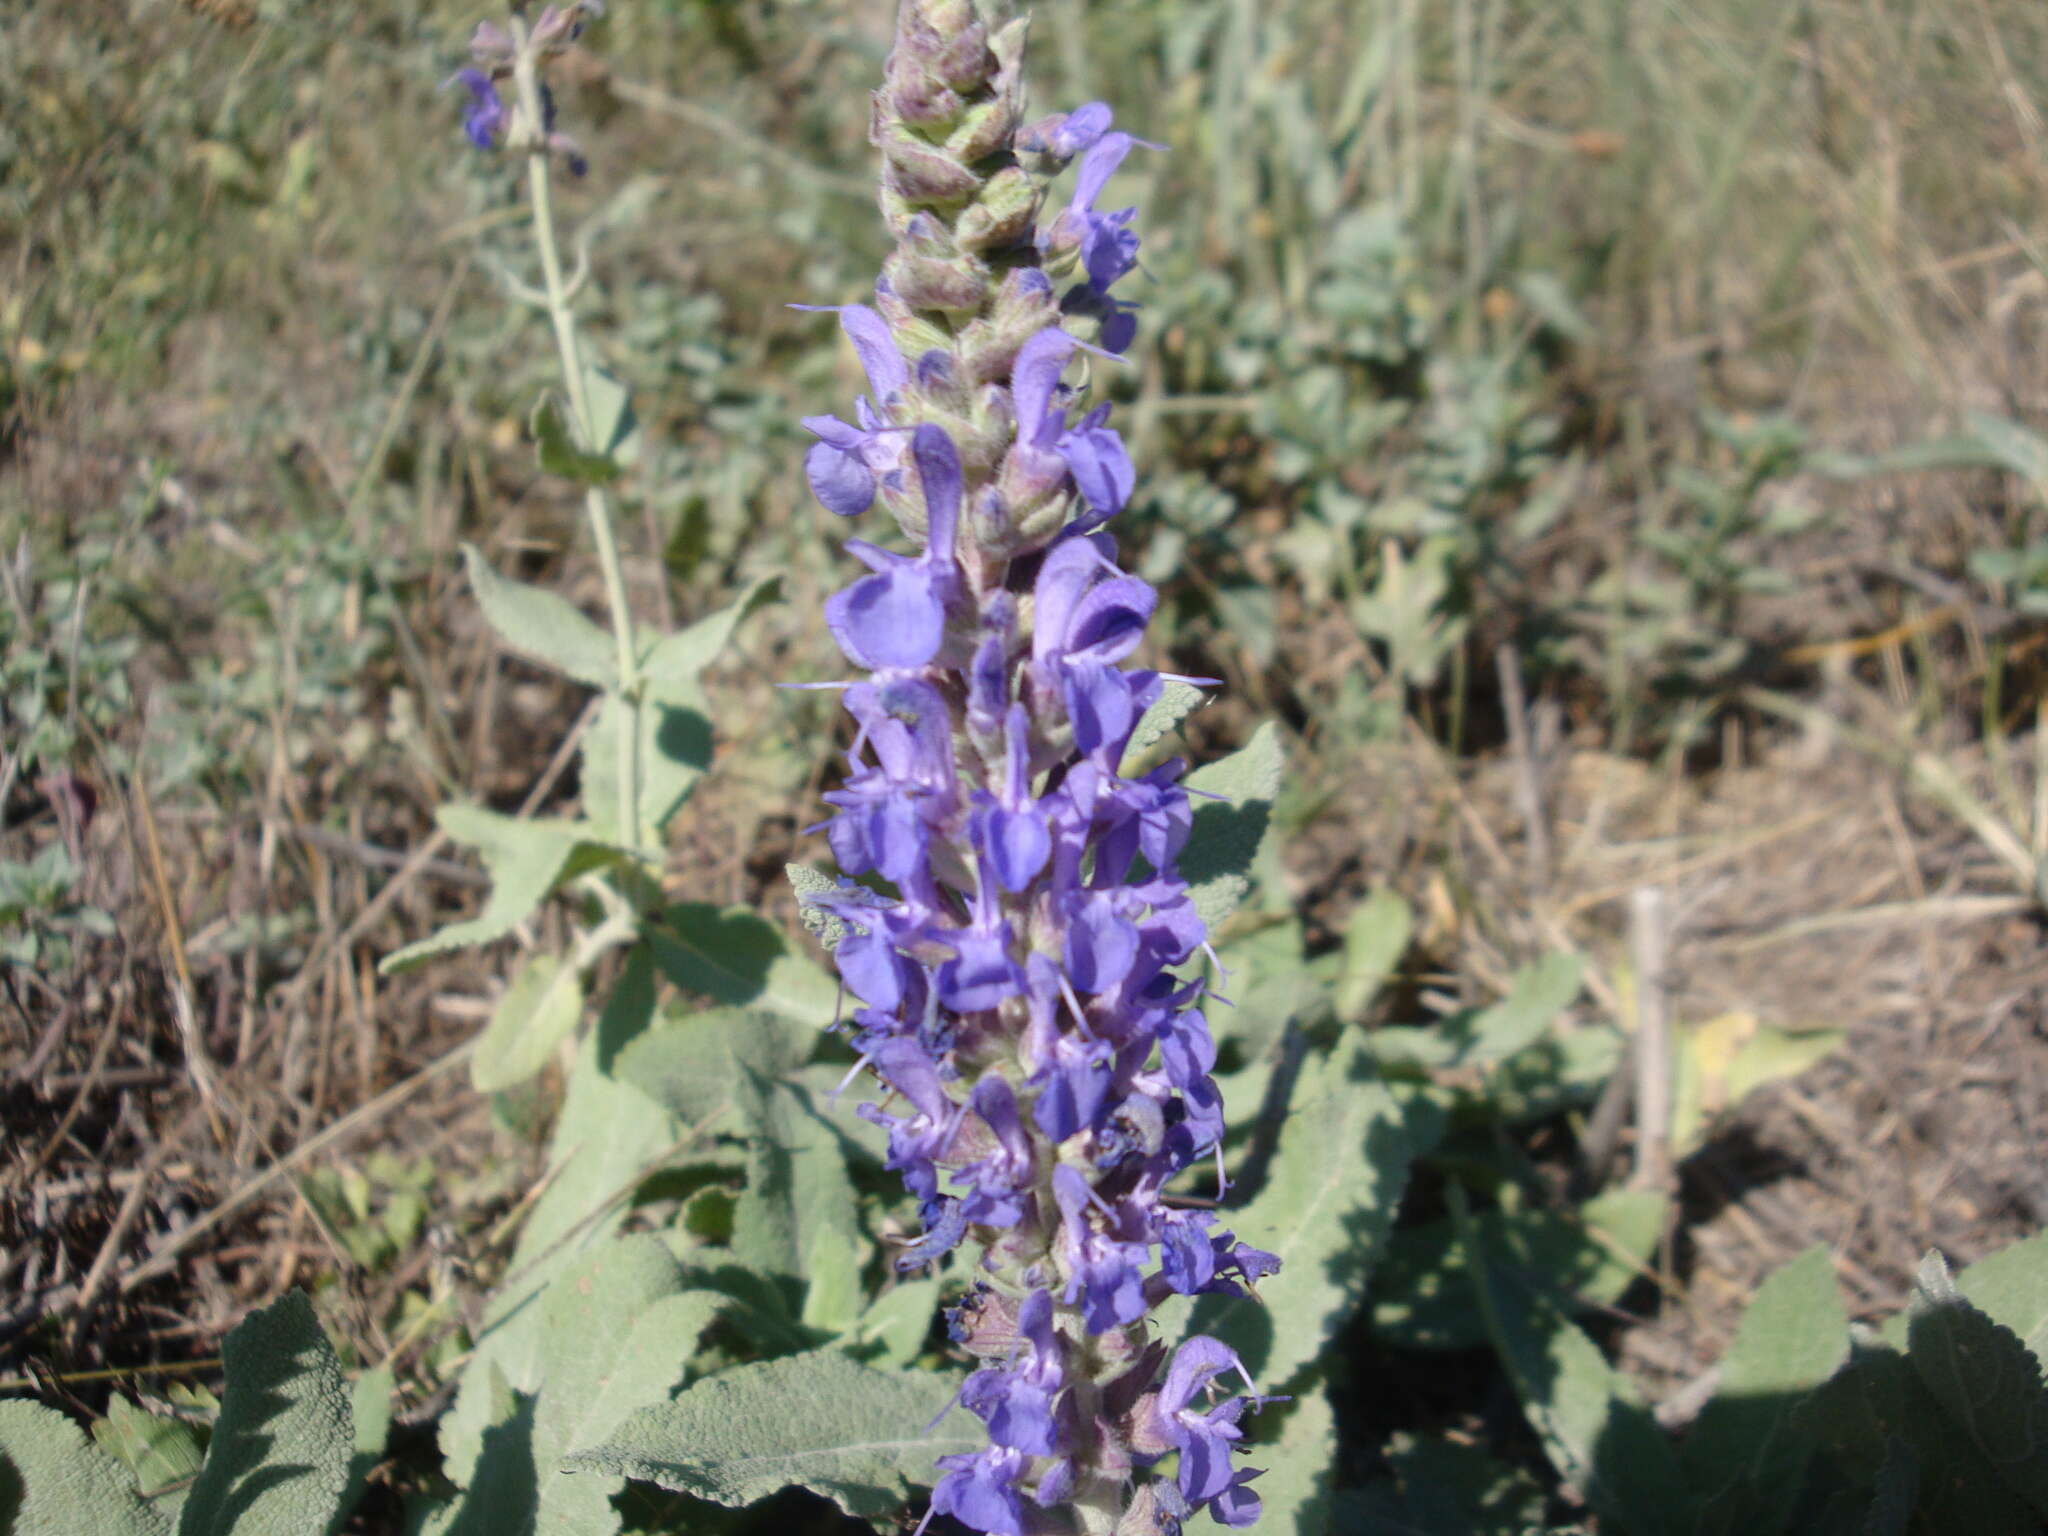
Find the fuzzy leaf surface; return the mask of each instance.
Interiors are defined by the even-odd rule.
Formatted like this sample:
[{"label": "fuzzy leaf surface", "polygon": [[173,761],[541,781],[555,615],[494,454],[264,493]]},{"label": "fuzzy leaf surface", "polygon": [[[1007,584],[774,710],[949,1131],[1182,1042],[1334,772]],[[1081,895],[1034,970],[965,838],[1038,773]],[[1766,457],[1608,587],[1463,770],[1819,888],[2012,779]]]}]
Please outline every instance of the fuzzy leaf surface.
[{"label": "fuzzy leaf surface", "polygon": [[1267,832],[1284,765],[1278,726],[1268,721],[1243,749],[1194,771],[1186,780],[1193,808],[1192,827],[1178,866],[1195,906],[1211,933],[1239,905],[1252,886],[1252,872]]},{"label": "fuzzy leaf surface", "polygon": [[1232,1345],[1265,1391],[1281,1390],[1305,1365],[1316,1359],[1359,1302],[1385,1241],[1414,1160],[1436,1143],[1442,1117],[1420,1099],[1399,1097],[1373,1078],[1369,1052],[1355,1045],[1304,1065],[1263,1186],[1244,1208],[1219,1213],[1218,1226],[1281,1258],[1281,1271],[1260,1281],[1258,1298],[1205,1296],[1194,1304],[1186,1332],[1211,1334]]},{"label": "fuzzy leaf surface", "polygon": [[164,1490],[196,1477],[204,1461],[198,1430],[181,1420],[155,1415],[116,1395],[109,1400],[107,1416],[92,1423],[91,1432],[95,1441],[133,1471],[138,1492],[174,1512],[183,1503],[183,1492],[160,1498]]},{"label": "fuzzy leaf surface", "polygon": [[959,1382],[951,1376],[912,1371],[889,1373],[874,1370],[835,1350],[822,1350],[733,1368],[700,1381],[673,1400],[638,1411],[602,1446],[569,1457],[571,1468],[635,1478],[732,1507],[751,1504],[789,1486],[809,1487],[855,1517],[886,1519],[901,1509],[909,1484],[933,1482],[932,1462],[939,1455],[981,1449],[987,1442],[981,1424],[964,1411],[954,1411],[937,1428],[926,1427],[950,1402]]},{"label": "fuzzy leaf surface", "polygon": [[1757,1291],[1720,1366],[1720,1386],[1686,1437],[1682,1454],[1691,1485],[1717,1499],[1716,1515],[1729,1527],[1765,1536],[1784,1530],[1794,1507],[1789,1493],[1798,1486],[1815,1445],[1796,1418],[1797,1405],[1841,1368],[1849,1356],[1848,1320],[1837,1291],[1829,1250],[1817,1245],[1777,1270]]},{"label": "fuzzy leaf surface", "polygon": [[472,1055],[469,1069],[473,1084],[480,1093],[492,1093],[518,1085],[539,1073],[561,1041],[575,1029],[583,1008],[582,984],[573,966],[558,954],[542,951],[527,956],[498,1001]]},{"label": "fuzzy leaf surface", "polygon": [[169,1514],[139,1499],[133,1474],[64,1414],[27,1400],[0,1401],[0,1529],[12,1536],[147,1536],[167,1536],[172,1528]]},{"label": "fuzzy leaf surface", "polygon": [[468,577],[483,614],[500,640],[514,652],[582,683],[603,689],[616,685],[616,643],[610,635],[559,594],[498,575],[474,545],[463,544],[463,554]]},{"label": "fuzzy leaf surface", "polygon": [[1241,1453],[1247,1464],[1261,1468],[1264,1474],[1255,1486],[1264,1507],[1257,1529],[1271,1536],[1326,1536],[1330,1529],[1332,1472],[1337,1455],[1336,1425],[1326,1386],[1318,1379],[1295,1390],[1293,1403],[1270,1405],[1249,1422],[1248,1444]]},{"label": "fuzzy leaf surface", "polygon": [[1340,1019],[1352,1020],[1361,1017],[1386,982],[1407,946],[1412,927],[1412,915],[1406,902],[1396,892],[1382,887],[1355,909],[1346,926],[1341,968],[1333,1001]]},{"label": "fuzzy leaf surface", "polygon": [[350,1396],[338,1363],[305,1295],[294,1289],[268,1308],[251,1314],[229,1334],[222,1348],[226,1388],[204,1467],[181,1512],[179,1536],[301,1536],[326,1529],[340,1514],[355,1452]]},{"label": "fuzzy leaf surface", "polygon": [[736,1260],[759,1274],[787,1276],[804,1287],[800,1322],[836,1334],[851,1330],[865,1305],[860,1268],[870,1248],[858,1221],[858,1199],[847,1171],[847,1153],[840,1136],[815,1110],[805,1092],[792,1084],[771,1080],[742,1064],[735,1088],[741,1112],[750,1129],[747,1183],[735,1210],[732,1250]]},{"label": "fuzzy leaf surface", "polygon": [[452,949],[491,942],[508,934],[562,882],[615,861],[619,851],[598,839],[591,824],[557,819],[521,819],[498,814],[473,804],[450,803],[436,811],[436,823],[456,841],[477,848],[493,884],[482,911],[383,958],[379,971],[390,974]]},{"label": "fuzzy leaf surface", "polygon": [[778,929],[746,907],[721,908],[707,903],[679,903],[666,908],[659,923],[649,929],[656,963],[675,985],[730,1006],[759,1008],[813,1028],[821,1028],[833,1018],[838,1001],[837,983],[812,961],[790,952]]},{"label": "fuzzy leaf surface", "polygon": [[1623,1377],[1610,1368],[1593,1342],[1539,1290],[1531,1289],[1483,1235],[1476,1221],[1460,1224],[1475,1295],[1497,1353],[1553,1465],[1606,1521],[1632,1536],[1675,1536],[1686,1528],[1687,1493],[1675,1451]]},{"label": "fuzzy leaf surface", "polygon": [[1141,769],[1149,750],[1206,701],[1208,695],[1201,689],[1176,679],[1169,679],[1164,682],[1160,697],[1145,711],[1133,729],[1119,771],[1125,777],[1134,776],[1134,771]]},{"label": "fuzzy leaf surface", "polygon": [[[1508,1243],[1526,1274],[1576,1311],[1609,1306],[1637,1278],[1662,1232],[1665,1198],[1655,1191],[1612,1190],[1590,1200],[1571,1213],[1528,1208],[1511,1212],[1495,1209],[1472,1218],[1487,1236]],[[1375,1328],[1384,1340],[1403,1348],[1461,1349],[1482,1346],[1487,1340],[1485,1325],[1472,1306],[1466,1254],[1452,1217],[1405,1228],[1391,1236],[1384,1264],[1373,1286]]]},{"label": "fuzzy leaf surface", "polygon": [[1930,1253],[1921,1265],[1909,1315],[1909,1360],[1923,1385],[2009,1485],[2041,1515],[2048,1518],[2048,1390],[2044,1390],[2041,1363],[2011,1331],[1965,1300],[1938,1254]]}]

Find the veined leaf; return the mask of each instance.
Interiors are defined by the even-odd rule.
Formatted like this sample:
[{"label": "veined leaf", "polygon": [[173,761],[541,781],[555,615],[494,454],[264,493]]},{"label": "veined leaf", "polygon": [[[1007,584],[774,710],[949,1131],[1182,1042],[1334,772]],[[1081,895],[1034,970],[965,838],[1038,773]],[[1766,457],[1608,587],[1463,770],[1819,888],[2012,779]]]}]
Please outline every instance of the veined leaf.
[{"label": "veined leaf", "polygon": [[179,1525],[180,1536],[301,1536],[326,1529],[340,1514],[355,1448],[350,1399],[337,1361],[305,1295],[295,1289],[267,1308],[249,1315],[227,1336],[222,1353],[227,1386],[204,1466],[185,1503]]},{"label": "veined leaf", "polygon": [[[1954,1277],[1954,1287],[1963,1299],[2012,1332],[2035,1356],[2048,1359],[2048,1232],[2042,1232],[1982,1258]],[[1911,1316],[1910,1309],[1889,1320],[1880,1332],[1885,1342],[1902,1350],[1906,1347]]]},{"label": "veined leaf", "polygon": [[[1532,1209],[1486,1211],[1472,1219],[1503,1255],[1509,1254],[1526,1279],[1549,1290],[1556,1301],[1574,1311],[1611,1305],[1640,1274],[1662,1230],[1666,1199],[1656,1191],[1614,1190],[1595,1197],[1573,1212]],[[1385,1341],[1403,1348],[1463,1349],[1486,1343],[1486,1325],[1471,1304],[1471,1283],[1455,1220],[1448,1217],[1395,1232],[1372,1290],[1375,1329]]]},{"label": "veined leaf", "polygon": [[1240,1453],[1245,1462],[1264,1471],[1255,1487],[1264,1507],[1257,1528],[1268,1536],[1327,1536],[1331,1529],[1331,1486],[1337,1454],[1336,1424],[1325,1384],[1314,1378],[1308,1384],[1296,1387],[1291,1404],[1269,1406],[1248,1422],[1249,1440]]},{"label": "veined leaf", "polygon": [[816,1038],[811,1031],[769,1013],[719,1007],[664,1021],[643,1034],[622,1051],[614,1069],[622,1081],[629,1082],[670,1111],[683,1125],[697,1125],[738,1103],[743,1065],[771,1078],[787,1076],[808,1054]]},{"label": "veined leaf", "polygon": [[704,700],[697,680],[702,671],[722,653],[741,621],[760,608],[780,598],[781,576],[758,579],[738,600],[683,629],[658,639],[646,652],[640,664],[651,697],[676,705],[701,709]]},{"label": "veined leaf", "polygon": [[835,1129],[817,1115],[800,1087],[767,1079],[743,1064],[735,1086],[741,1109],[750,1129],[748,1180],[734,1213],[733,1257],[758,1274],[787,1276],[804,1286],[800,1322],[837,1334],[852,1329],[865,1302],[859,1273],[869,1246],[859,1226],[857,1197],[846,1169],[846,1153]]},{"label": "veined leaf", "polygon": [[1485,1008],[1454,1013],[1434,1025],[1382,1028],[1369,1037],[1380,1061],[1385,1065],[1435,1071],[1501,1063],[1532,1046],[1579,991],[1582,964],[1577,956],[1555,952],[1516,972],[1508,996]]},{"label": "veined leaf", "polygon": [[622,851],[599,840],[590,823],[551,819],[520,819],[501,815],[472,804],[450,803],[436,812],[437,824],[455,841],[477,848],[493,883],[482,912],[385,957],[379,966],[382,974],[392,974],[450,949],[491,942],[508,934],[561,884],[618,860]]},{"label": "veined leaf", "polygon": [[1554,1466],[1604,1519],[1631,1536],[1654,1536],[1686,1530],[1688,1496],[1675,1452],[1623,1378],[1609,1367],[1596,1346],[1542,1292],[1529,1289],[1497,1256],[1476,1222],[1466,1219],[1459,1228],[1476,1297],[1495,1348]]},{"label": "veined leaf", "polygon": [[547,1342],[536,1297],[557,1277],[615,1234],[634,1188],[676,1144],[683,1130],[669,1113],[640,1091],[601,1069],[600,1058],[618,1049],[631,1024],[613,1019],[610,1005],[596,1030],[580,1047],[551,1141],[544,1190],[527,1218],[508,1268],[512,1279],[491,1298],[457,1397],[439,1428],[445,1472],[457,1485],[468,1485],[477,1472],[486,1430],[511,1410],[491,1394],[494,1371],[511,1393],[530,1394],[539,1388]]},{"label": "veined leaf", "polygon": [[608,453],[587,451],[578,446],[567,414],[553,393],[545,393],[536,404],[529,423],[542,469],[586,486],[601,487],[614,482],[622,474],[623,465]]},{"label": "veined leaf", "polygon": [[614,1479],[564,1475],[559,1469],[568,1454],[600,1445],[638,1409],[668,1399],[697,1350],[700,1335],[726,1304],[726,1298],[705,1290],[684,1290],[681,1267],[656,1236],[639,1233],[590,1252],[551,1284],[540,1300],[544,1346],[539,1385],[531,1421],[532,1457],[537,1488],[533,1529],[549,1536],[613,1536],[620,1524],[610,1499],[623,1485]]},{"label": "veined leaf", "polygon": [[666,909],[660,922],[648,930],[657,964],[675,985],[731,1006],[758,1008],[818,1029],[832,1021],[839,997],[837,984],[813,962],[791,953],[777,928],[746,907],[721,908],[705,903],[679,903]]},{"label": "veined leaf", "polygon": [[802,1486],[831,1499],[849,1514],[870,1519],[888,1518],[901,1508],[910,1482],[931,1483],[935,1457],[980,1449],[988,1443],[981,1424],[965,1411],[953,1412],[934,1428],[931,1421],[949,1406],[959,1383],[955,1377],[914,1371],[886,1373],[861,1365],[834,1348],[734,1368],[698,1382],[672,1401],[640,1410],[599,1448],[570,1456],[570,1468],[638,1479],[733,1507],[754,1503],[788,1486]]},{"label": "veined leaf", "polygon": [[1273,802],[1279,790],[1284,763],[1277,725],[1267,722],[1240,751],[1198,769],[1186,779],[1193,808],[1192,827],[1178,866],[1197,910],[1212,935],[1251,889],[1252,871],[1268,829]]},{"label": "veined leaf", "polygon": [[172,1514],[183,1503],[183,1491],[162,1498],[164,1490],[187,1482],[198,1474],[204,1457],[197,1429],[181,1420],[154,1415],[116,1395],[109,1401],[107,1415],[90,1425],[94,1440],[133,1471],[138,1491]]},{"label": "veined leaf", "polygon": [[558,955],[543,951],[527,956],[499,1000],[470,1058],[471,1081],[479,1092],[488,1094],[518,1085],[540,1072],[559,1043],[574,1030],[583,1010],[582,987],[575,968]]},{"label": "veined leaf", "polygon": [[1966,1301],[1939,1255],[1931,1252],[1921,1264],[1909,1313],[1909,1360],[1924,1387],[2005,1481],[2041,1515],[2048,1518],[2048,1389],[2044,1389],[2041,1363],[2012,1332]]},{"label": "veined leaf", "polygon": [[863,1312],[853,1336],[864,1362],[882,1368],[906,1368],[921,1352],[940,1302],[942,1285],[936,1274],[898,1280]]},{"label": "veined leaf", "polygon": [[464,544],[463,553],[469,580],[487,621],[502,642],[513,651],[580,682],[601,688],[616,687],[616,641],[560,594],[497,575],[474,545]]},{"label": "veined leaf", "polygon": [[1164,682],[1160,697],[1142,715],[1133,730],[1119,768],[1119,773],[1128,778],[1142,769],[1149,750],[1206,701],[1207,696],[1201,689],[1177,679],[1169,679]]},{"label": "veined leaf", "polygon": [[1333,1002],[1339,1018],[1349,1021],[1359,1019],[1388,980],[1407,945],[1412,926],[1412,915],[1406,902],[1392,890],[1382,887],[1354,910],[1346,928],[1341,968]]},{"label": "veined leaf", "polygon": [[1721,1364],[1719,1389],[1686,1438],[1682,1456],[1691,1485],[1714,1498],[1726,1528],[1768,1536],[1786,1529],[1794,1508],[1793,1497],[1816,1446],[1794,1416],[1797,1405],[1841,1368],[1849,1356],[1848,1320],[1837,1292],[1833,1266],[1826,1247],[1817,1245],[1775,1272],[1757,1291]]},{"label": "veined leaf", "polygon": [[1303,1366],[1314,1360],[1361,1299],[1369,1274],[1377,1261],[1414,1159],[1430,1148],[1441,1131],[1441,1116],[1423,1100],[1399,1098],[1373,1077],[1369,1052],[1356,1046],[1304,1065],[1263,1188],[1240,1210],[1219,1213],[1218,1225],[1282,1259],[1281,1271],[1260,1282],[1258,1298],[1204,1296],[1194,1306],[1185,1332],[1218,1336],[1235,1348],[1264,1390],[1282,1390]]},{"label": "veined leaf", "polygon": [[167,1536],[172,1527],[169,1514],[139,1499],[131,1472],[63,1414],[30,1401],[0,1400],[0,1516],[11,1516],[7,1536],[138,1536]]}]

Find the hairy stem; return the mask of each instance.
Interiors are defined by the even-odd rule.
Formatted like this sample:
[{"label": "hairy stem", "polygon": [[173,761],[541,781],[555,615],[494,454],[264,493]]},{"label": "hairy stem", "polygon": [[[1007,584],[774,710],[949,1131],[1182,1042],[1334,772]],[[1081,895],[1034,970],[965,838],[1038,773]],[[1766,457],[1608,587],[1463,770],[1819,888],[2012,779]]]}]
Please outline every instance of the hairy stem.
[{"label": "hairy stem", "polygon": [[[565,284],[552,211],[551,172],[537,59],[527,44],[523,23],[516,17],[510,22],[514,38],[514,80],[521,112],[528,129],[528,182],[535,243],[543,273],[543,291],[569,400],[572,429],[583,451],[596,453],[608,446],[598,442],[569,294]],[[641,687],[633,625],[608,496],[594,485],[585,491],[585,509],[603,578],[616,649],[617,690],[621,703],[618,766],[622,842],[637,850],[641,835],[639,799]]]}]

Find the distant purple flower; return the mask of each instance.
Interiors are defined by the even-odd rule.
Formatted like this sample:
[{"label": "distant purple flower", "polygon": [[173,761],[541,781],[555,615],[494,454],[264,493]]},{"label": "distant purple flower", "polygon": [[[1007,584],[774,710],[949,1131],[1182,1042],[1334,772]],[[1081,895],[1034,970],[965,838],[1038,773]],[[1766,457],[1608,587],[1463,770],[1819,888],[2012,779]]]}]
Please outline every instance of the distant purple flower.
[{"label": "distant purple flower", "polygon": [[501,143],[510,115],[491,77],[479,69],[465,67],[450,78],[449,84],[460,84],[470,92],[471,101],[464,111],[462,122],[463,130],[470,143],[479,150],[491,150]]},{"label": "distant purple flower", "polygon": [[1061,371],[1080,343],[1057,328],[1040,331],[1020,348],[1012,373],[1012,407],[1017,425],[1017,443],[1011,452],[1020,474],[1055,481],[1062,471],[1070,475],[1094,515],[1081,521],[1081,528],[1093,527],[1122,510],[1135,485],[1135,472],[1119,435],[1106,425],[1109,406],[1097,407],[1070,430],[1066,425],[1066,412],[1056,405]]}]

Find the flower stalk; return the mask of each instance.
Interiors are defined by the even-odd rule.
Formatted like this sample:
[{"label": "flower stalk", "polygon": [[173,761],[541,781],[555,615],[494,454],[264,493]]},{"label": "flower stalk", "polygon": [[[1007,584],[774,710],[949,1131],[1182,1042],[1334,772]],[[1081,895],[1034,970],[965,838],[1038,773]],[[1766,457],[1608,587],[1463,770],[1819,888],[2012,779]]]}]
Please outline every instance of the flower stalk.
[{"label": "flower stalk", "polygon": [[[546,58],[574,40],[586,15],[602,12],[591,0],[581,0],[566,7],[548,6],[531,28],[515,14],[504,27],[481,23],[471,44],[476,65],[455,77],[473,94],[464,129],[479,148],[507,147],[525,153],[529,208],[543,286],[534,300],[548,315],[568,403],[569,429],[582,453],[598,456],[607,450],[594,415],[572,303],[582,278],[565,279],[552,205],[553,162],[560,157],[578,174],[583,162],[572,140],[552,128],[552,104],[541,71]],[[599,484],[585,487],[584,508],[601,573],[616,650],[619,743],[617,769],[622,841],[637,850],[641,837],[639,737],[643,695],[633,623],[610,499]],[[497,79],[510,76],[514,104],[509,112],[497,92]]]}]

